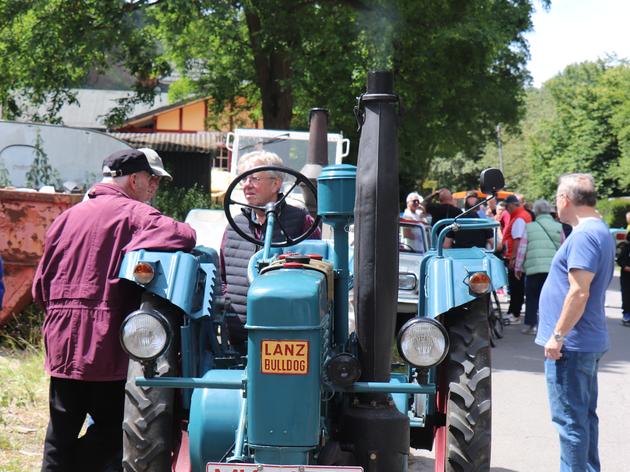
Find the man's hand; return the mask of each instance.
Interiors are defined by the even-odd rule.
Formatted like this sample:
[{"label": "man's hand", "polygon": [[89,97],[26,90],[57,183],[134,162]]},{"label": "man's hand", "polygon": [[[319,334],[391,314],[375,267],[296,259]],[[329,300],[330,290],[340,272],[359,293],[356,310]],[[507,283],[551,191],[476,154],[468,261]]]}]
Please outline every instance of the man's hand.
[{"label": "man's hand", "polygon": [[521,279],[523,272],[521,271],[515,271],[515,277],[519,280]]},{"label": "man's hand", "polygon": [[562,356],[561,350],[563,343],[558,341],[557,342],[553,335],[547,342],[544,347],[544,353],[545,357],[549,359],[556,360],[560,359]]},{"label": "man's hand", "polygon": [[514,258],[510,258],[508,263],[508,267],[510,270],[514,270],[515,264],[515,260]]}]

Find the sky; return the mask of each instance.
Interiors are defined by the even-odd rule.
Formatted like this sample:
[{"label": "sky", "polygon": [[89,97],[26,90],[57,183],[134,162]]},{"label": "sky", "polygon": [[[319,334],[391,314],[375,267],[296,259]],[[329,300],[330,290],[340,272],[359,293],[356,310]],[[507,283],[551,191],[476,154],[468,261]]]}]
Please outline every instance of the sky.
[{"label": "sky", "polygon": [[544,82],[563,70],[569,64],[602,58],[608,53],[615,53],[620,58],[630,58],[630,0],[551,0],[551,8],[545,12],[539,1],[535,3],[537,11],[533,15],[533,31],[525,35],[530,44],[530,59],[528,67],[533,79],[533,85],[538,88]]}]

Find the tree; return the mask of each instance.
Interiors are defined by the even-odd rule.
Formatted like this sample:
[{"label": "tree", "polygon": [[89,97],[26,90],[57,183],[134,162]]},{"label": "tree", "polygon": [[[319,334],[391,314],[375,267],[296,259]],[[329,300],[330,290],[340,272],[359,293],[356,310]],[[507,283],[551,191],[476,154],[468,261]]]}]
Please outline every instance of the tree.
[{"label": "tree", "polygon": [[[103,69],[112,64],[122,64],[136,76],[137,100],[150,101],[156,85],[172,63],[184,76],[187,84],[179,90],[189,90],[197,96],[212,96],[217,110],[240,105],[239,97],[246,97],[249,111],[262,114],[266,128],[306,127],[308,109],[315,105],[331,109],[331,128],[343,131],[356,146],[356,124],[351,112],[352,98],[363,91],[367,69],[390,68],[395,75],[395,89],[401,100],[400,144],[403,193],[427,177],[434,156],[449,158],[459,153],[467,159],[478,159],[484,142],[492,139],[496,122],[515,126],[522,110],[522,88],[529,78],[524,66],[529,52],[523,35],[531,26],[530,17],[534,0],[305,0],[198,0],[180,3],[156,0],[35,0],[31,2],[4,0],[0,7],[0,67],[11,72],[0,79],[0,98],[12,115],[19,112],[19,94],[33,102],[51,101],[48,119],[53,118],[63,100],[73,100],[70,89],[79,85],[91,68]],[[129,108],[129,102],[120,105],[110,122],[120,121]]]},{"label": "tree", "polygon": [[541,194],[550,195],[554,192],[559,174],[570,172],[587,172],[593,174],[600,194],[604,196],[617,196],[627,191],[629,144],[630,93],[627,88],[630,83],[630,66],[613,58],[571,65],[544,85],[553,98],[556,114],[548,126],[549,139],[545,142],[537,143],[532,154],[532,163],[538,171],[536,178],[536,190]]},{"label": "tree", "polygon": [[39,188],[46,185],[51,185],[57,188],[61,188],[62,185],[59,172],[50,165],[47,154],[44,149],[43,140],[39,132],[36,134],[36,139],[34,147],[34,159],[26,175],[26,183],[27,187],[38,189]]}]

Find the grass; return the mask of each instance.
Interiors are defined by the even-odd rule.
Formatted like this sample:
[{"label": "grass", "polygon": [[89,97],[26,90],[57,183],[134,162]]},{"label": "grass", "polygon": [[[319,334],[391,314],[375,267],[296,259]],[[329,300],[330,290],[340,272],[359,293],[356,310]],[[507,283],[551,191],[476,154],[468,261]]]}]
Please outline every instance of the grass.
[{"label": "grass", "polygon": [[2,384],[0,391],[0,472],[22,472],[40,470],[44,436],[48,418],[47,396],[48,380],[43,368],[43,349],[41,339],[41,324],[43,317],[42,312],[36,306],[32,306],[0,329],[0,377]]}]

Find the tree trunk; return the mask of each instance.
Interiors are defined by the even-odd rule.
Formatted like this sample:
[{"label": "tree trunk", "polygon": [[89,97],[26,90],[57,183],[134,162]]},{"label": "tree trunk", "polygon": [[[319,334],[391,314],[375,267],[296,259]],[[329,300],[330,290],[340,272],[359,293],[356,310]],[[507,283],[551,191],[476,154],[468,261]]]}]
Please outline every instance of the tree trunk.
[{"label": "tree trunk", "polygon": [[292,71],[288,51],[277,45],[264,46],[262,42],[262,30],[260,18],[257,13],[246,9],[245,14],[249,32],[249,36],[254,58],[256,73],[256,81],[261,93],[264,128],[271,129],[290,129],[293,101],[292,90],[290,81]]}]

